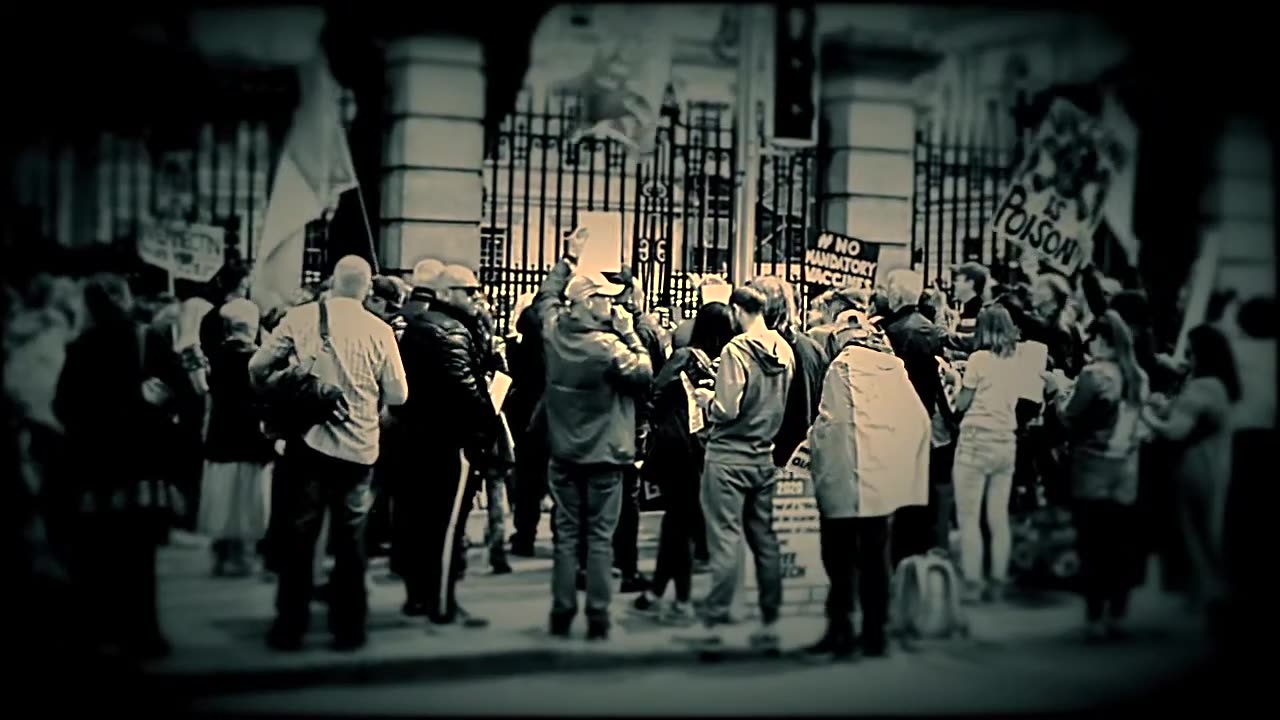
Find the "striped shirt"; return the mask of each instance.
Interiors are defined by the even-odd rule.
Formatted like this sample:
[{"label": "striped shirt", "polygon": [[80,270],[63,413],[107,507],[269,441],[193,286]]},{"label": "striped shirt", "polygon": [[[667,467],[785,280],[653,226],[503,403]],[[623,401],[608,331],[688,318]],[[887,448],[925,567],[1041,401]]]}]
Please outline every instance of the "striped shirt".
[{"label": "striped shirt", "polygon": [[379,453],[379,412],[382,404],[402,405],[408,394],[406,375],[392,328],[354,299],[338,297],[326,300],[331,341],[337,356],[336,364],[332,354],[323,351],[319,330],[319,304],[309,303],[291,309],[259,352],[275,357],[290,343],[304,362],[315,356],[315,373],[324,381],[342,388],[349,411],[349,418],[342,423],[330,422],[314,426],[303,438],[308,446],[325,455],[363,465],[374,465]]}]

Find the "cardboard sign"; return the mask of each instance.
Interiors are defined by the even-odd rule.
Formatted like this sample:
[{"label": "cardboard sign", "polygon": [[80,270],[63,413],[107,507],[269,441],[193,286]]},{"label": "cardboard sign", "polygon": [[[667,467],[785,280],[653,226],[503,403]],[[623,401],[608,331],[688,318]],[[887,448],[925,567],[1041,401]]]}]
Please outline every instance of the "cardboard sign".
[{"label": "cardboard sign", "polygon": [[1023,383],[1019,398],[1039,403],[1044,401],[1044,381],[1041,374],[1047,370],[1048,358],[1048,347],[1042,343],[1029,341],[1017,343],[1015,357]]},{"label": "cardboard sign", "polygon": [[137,243],[139,256],[144,262],[166,270],[175,278],[201,282],[209,282],[225,264],[225,232],[222,228],[206,225],[179,222],[163,223],[143,221]]},{"label": "cardboard sign", "polygon": [[1027,158],[1017,171],[987,231],[991,241],[1017,244],[1027,252],[1042,259],[1055,270],[1069,277],[1091,261],[1093,250],[1092,235],[1100,222],[1113,180],[1129,158],[1123,147],[1099,122],[1065,100],[1057,99],[1053,104],[1037,135]]},{"label": "cardboard sign", "polygon": [[825,231],[818,234],[806,252],[803,270],[803,281],[809,291],[809,298],[827,290],[860,287],[871,291],[875,285],[878,266],[879,244],[831,232]]},{"label": "cardboard sign", "polygon": [[[825,591],[829,583],[821,562],[820,515],[809,470],[811,458],[807,439],[794,451],[786,467],[779,471],[773,502],[773,528],[778,536],[782,557],[783,597],[786,604],[803,604],[816,601],[816,591]],[[748,559],[743,564],[743,588],[749,591],[758,587],[754,562]]]},{"label": "cardboard sign", "polygon": [[511,388],[513,382],[511,377],[501,372],[495,372],[489,384],[489,392],[492,405],[495,413],[499,413],[503,406]]},{"label": "cardboard sign", "polygon": [[690,434],[696,434],[702,431],[705,426],[705,420],[703,412],[697,403],[695,393],[695,388],[687,373],[681,372],[680,377],[687,399],[688,423]]}]

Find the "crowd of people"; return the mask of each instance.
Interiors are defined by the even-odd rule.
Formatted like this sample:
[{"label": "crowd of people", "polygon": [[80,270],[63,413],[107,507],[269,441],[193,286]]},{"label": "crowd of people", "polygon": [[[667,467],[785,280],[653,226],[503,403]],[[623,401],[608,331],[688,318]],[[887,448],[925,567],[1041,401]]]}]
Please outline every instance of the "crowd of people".
[{"label": "crowd of people", "polygon": [[[537,293],[519,298],[506,337],[496,337],[493,309],[471,269],[425,259],[407,279],[376,275],[361,257],[342,258],[329,281],[289,299],[248,299],[249,269],[234,261],[194,300],[160,294],[135,299],[125,276],[103,272],[79,280],[44,273],[12,287],[6,297],[5,392],[19,518],[16,550],[31,618],[58,607],[95,649],[142,659],[168,653],[156,606],[156,549],[176,526],[212,540],[211,573],[224,578],[265,572],[277,582],[277,615],[267,641],[280,652],[301,649],[315,600],[327,602],[335,648],[352,651],[366,644],[368,554],[386,545],[405,590],[404,614],[438,624],[487,625],[458,604],[456,585],[466,572],[466,520],[480,491],[489,497],[488,555],[494,572],[511,572],[508,556],[532,556],[548,494],[554,509],[550,633],[569,636],[584,591],[587,638],[608,639],[615,569],[635,610],[675,624],[701,623],[714,643],[718,626],[732,622],[744,540],[755,566],[760,624],[751,642],[772,648],[784,596],[773,500],[780,472],[807,440],[821,522],[822,562],[829,579],[827,631],[809,652],[837,656],[886,653],[892,568],[908,557],[934,552],[958,560],[966,602],[1000,602],[1010,585],[1011,515],[1024,503],[1069,506],[1077,534],[1087,633],[1096,641],[1123,636],[1129,591],[1139,583],[1160,537],[1184,537],[1195,598],[1217,617],[1229,592],[1221,555],[1227,479],[1231,476],[1231,408],[1241,393],[1229,344],[1211,324],[1192,330],[1185,364],[1161,352],[1142,290],[1120,288],[1090,268],[1073,280],[1035,268],[997,287],[987,267],[971,262],[955,266],[949,289],[926,286],[914,270],[892,270],[876,288],[836,288],[813,298],[803,319],[794,287],[778,277],[761,277],[732,288],[716,277],[703,281],[697,311],[674,328],[661,325],[629,270],[609,275],[577,269],[589,234],[579,229]],[[660,487],[664,506],[656,568],[651,578],[639,572],[639,487]],[[22,628],[39,647],[54,630],[30,622]],[[694,600],[692,577],[709,571],[710,594]],[[504,538],[503,493],[513,505],[515,534]],[[512,379],[506,394],[490,392],[498,373]],[[852,625],[856,573],[862,625]],[[1024,348],[1043,348],[1028,374]],[[326,578],[321,560],[327,551],[335,561]]]}]

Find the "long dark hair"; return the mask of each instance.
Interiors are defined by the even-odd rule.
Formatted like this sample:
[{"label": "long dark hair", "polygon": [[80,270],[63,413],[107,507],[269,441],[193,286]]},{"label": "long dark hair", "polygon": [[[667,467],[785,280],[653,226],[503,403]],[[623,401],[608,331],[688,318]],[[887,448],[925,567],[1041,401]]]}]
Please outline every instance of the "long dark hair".
[{"label": "long dark hair", "polygon": [[702,305],[696,314],[691,334],[690,346],[701,350],[713,359],[720,356],[723,349],[734,336],[733,322],[729,308],[725,303],[712,302]]},{"label": "long dark hair", "polygon": [[1189,347],[1194,357],[1192,373],[1193,377],[1217,377],[1223,384],[1232,403],[1238,402],[1241,396],[1241,388],[1233,353],[1228,340],[1215,326],[1204,324],[1191,329],[1188,336]]},{"label": "long dark hair", "polygon": [[1145,371],[1138,364],[1135,352],[1133,336],[1128,326],[1116,310],[1107,310],[1103,315],[1094,321],[1089,330],[1089,336],[1099,338],[1112,348],[1115,354],[1115,362],[1119,366],[1123,380],[1122,394],[1125,400],[1134,403],[1142,402],[1142,390],[1147,384],[1147,377]]}]

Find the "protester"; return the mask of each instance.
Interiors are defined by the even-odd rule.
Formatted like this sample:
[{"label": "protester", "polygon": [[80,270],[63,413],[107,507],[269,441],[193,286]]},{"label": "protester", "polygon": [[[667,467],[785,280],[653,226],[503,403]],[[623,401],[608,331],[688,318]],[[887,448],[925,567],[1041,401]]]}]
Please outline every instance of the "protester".
[{"label": "protester", "polygon": [[539,410],[544,393],[546,380],[541,331],[533,305],[534,293],[529,293],[519,299],[513,312],[511,326],[516,332],[506,340],[506,356],[512,379],[512,387],[505,409],[515,441],[516,461],[516,491],[514,503],[514,532],[510,547],[510,554],[521,557],[533,557],[538,525],[542,516],[542,503],[548,493],[547,476],[548,453],[546,440],[545,417]]},{"label": "protester", "polygon": [[736,324],[743,331],[723,349],[714,390],[696,389],[698,404],[706,411],[709,430],[704,466],[701,501],[706,519],[711,562],[712,586],[705,603],[703,623],[713,633],[716,626],[731,622],[730,609],[739,581],[739,549],[745,522],[747,542],[755,559],[762,625],[752,636],[752,644],[766,649],[777,647],[776,625],[782,601],[782,569],[778,538],[772,524],[777,470],[774,459],[774,440],[779,434],[796,364],[790,345],[778,332],[769,328],[764,317],[769,299],[756,287],[735,288],[730,301]]},{"label": "protester", "polygon": [[1179,394],[1171,401],[1159,395],[1153,395],[1149,406],[1143,409],[1143,418],[1156,435],[1168,441],[1179,450],[1175,470],[1181,528],[1191,563],[1193,578],[1192,599],[1196,606],[1205,611],[1212,630],[1225,618],[1225,603],[1228,595],[1223,548],[1226,506],[1232,469],[1233,432],[1231,422],[1232,406],[1241,399],[1241,386],[1230,344],[1221,331],[1210,325],[1200,325],[1189,332],[1188,341],[1191,376]]},{"label": "protester", "polygon": [[541,286],[533,307],[541,326],[547,374],[545,409],[550,460],[548,478],[555,505],[555,556],[552,580],[551,635],[567,637],[578,609],[577,588],[580,534],[587,535],[586,612],[589,639],[607,640],[610,628],[612,544],[622,500],[623,472],[636,461],[636,400],[649,392],[653,379],[650,359],[635,331],[631,314],[614,301],[626,290],[598,273],[574,275],[574,270],[590,234],[581,228],[571,236],[568,255],[557,263]]},{"label": "protester", "polygon": [[[961,389],[956,398],[956,410],[962,413],[953,469],[953,478],[961,540],[961,567],[966,584],[965,600],[1001,598],[1007,584],[1011,547],[1009,506],[1016,455],[1017,437],[1016,404],[1022,388],[1022,377],[1014,354],[1019,335],[1006,309],[992,305],[980,313],[974,336],[975,351],[966,362]],[[990,535],[990,584],[984,583],[985,546],[980,525],[984,516]]]},{"label": "protester", "polygon": [[[698,307],[718,297],[726,300],[729,283],[722,277],[715,275],[705,275],[698,282]],[[695,316],[689,316],[677,325],[672,338],[672,344],[673,350],[688,346],[691,341],[693,328],[696,318]],[[725,295],[718,295],[721,291]]]},{"label": "protester", "polygon": [[[434,624],[460,623],[471,628],[488,624],[459,607],[456,598],[459,560],[464,551],[466,501],[469,487],[474,488],[470,470],[463,475],[463,458],[476,471],[486,467],[499,427],[487,389],[482,356],[472,329],[472,301],[480,286],[473,273],[459,266],[447,266],[429,278],[430,267],[415,268],[415,283],[423,281],[403,310],[407,325],[399,343],[409,383],[428,389],[392,411],[395,429],[393,433],[394,552],[406,590],[405,615],[425,616]],[[431,442],[424,453],[423,441]]]},{"label": "protester", "polygon": [[698,411],[685,385],[713,389],[719,360],[724,348],[734,336],[733,321],[727,304],[715,302],[701,306],[695,320],[690,345],[675,352],[656,379],[650,442],[641,478],[660,488],[665,504],[660,533],[657,562],[651,586],[634,601],[635,609],[642,611],[653,610],[663,596],[669,581],[675,584],[675,602],[666,609],[665,621],[683,623],[692,619],[690,603],[695,533],[701,532],[700,487],[705,455],[705,433],[692,428],[690,413]]},{"label": "protester", "polygon": [[[500,421],[494,444],[482,469],[473,469],[474,481],[482,484],[487,502],[486,546],[489,551],[490,566],[494,574],[506,574],[512,572],[506,556],[505,519],[503,493],[507,491],[508,481],[514,472],[514,439],[510,434],[504,414],[500,409],[498,414]],[[508,369],[502,349],[502,339],[496,336],[491,301],[482,291],[474,297],[471,327],[486,387],[492,382],[495,373],[507,373]],[[464,499],[464,511],[459,525],[465,532],[467,512],[473,505],[477,488],[473,485]],[[460,568],[465,569],[465,555]]]},{"label": "protester", "polygon": [[[366,310],[362,304],[372,286],[372,272],[365,259],[347,255],[335,265],[331,298],[292,309],[250,361],[249,370],[258,388],[267,385],[272,372],[288,366],[291,357],[314,358],[313,370],[323,381],[340,389],[345,410],[327,421],[313,426],[299,438],[287,438],[286,455],[277,463],[275,483],[284,486],[284,509],[294,521],[282,525],[285,558],[280,561],[276,619],[267,640],[275,650],[300,650],[310,619],[314,554],[325,511],[331,513],[331,542],[336,562],[330,579],[329,617],[336,650],[354,650],[366,644],[367,599],[364,536],[373,466],[379,454],[379,406],[404,404],[409,390],[392,329]],[[322,337],[321,317],[327,319],[328,341]]]},{"label": "protester", "polygon": [[105,472],[87,475],[72,468],[58,481],[76,489],[81,500],[73,571],[84,614],[98,643],[141,660],[168,654],[170,648],[160,629],[157,609],[156,548],[166,537],[169,519],[160,500],[167,496],[156,444],[170,440],[162,433],[173,426],[173,393],[160,380],[144,377],[141,353],[141,330],[132,319],[133,299],[126,281],[117,275],[99,274],[87,281],[83,295],[90,325],[68,347],[53,409],[65,430],[67,455],[91,463]]},{"label": "protester", "polygon": [[827,372],[819,414],[810,435],[812,462],[810,467],[821,518],[822,561],[830,583],[826,606],[828,625],[823,637],[807,651],[812,654],[846,657],[854,652],[855,634],[850,616],[853,609],[854,577],[857,573],[862,617],[861,649],[866,656],[883,656],[887,650],[886,635],[890,590],[888,558],[890,517],[909,506],[923,506],[928,502],[930,431],[928,416],[911,385],[903,360],[894,356],[886,337],[875,337],[875,331],[864,331],[845,347]]},{"label": "protester", "polygon": [[965,262],[955,267],[952,276],[952,292],[959,306],[957,310],[958,320],[956,333],[961,340],[972,335],[976,329],[977,319],[984,304],[986,295],[991,278],[988,268],[977,262]]},{"label": "protester", "polygon": [[214,576],[241,577],[252,573],[246,551],[265,536],[268,519],[272,461],[275,456],[272,441],[265,436],[256,395],[249,384],[248,364],[258,347],[259,309],[246,299],[233,299],[220,308],[218,327],[228,334],[220,344],[207,346],[210,373],[209,377],[210,417],[208,433],[204,443],[205,459],[199,525],[202,534],[213,539]]},{"label": "protester", "polygon": [[821,396],[823,378],[830,361],[823,349],[810,337],[798,332],[793,323],[796,314],[792,286],[780,277],[762,276],[751,281],[750,286],[761,292],[766,298],[764,317],[767,329],[776,331],[787,343],[795,363],[783,404],[782,420],[774,444],[772,455],[776,467],[784,467],[797,447],[803,442],[816,415]]},{"label": "protester", "polygon": [[[1093,360],[1083,370],[1069,395],[1063,394],[1057,416],[1071,434],[1073,509],[1086,603],[1087,636],[1092,640],[1123,637],[1121,624],[1127,614],[1129,592],[1142,568],[1141,542],[1134,532],[1136,516],[1134,510],[1139,491],[1138,462],[1142,438],[1140,415],[1148,390],[1146,374],[1137,364],[1130,332],[1118,312],[1106,311],[1090,328],[1089,352]],[[1046,374],[1050,396],[1057,391],[1053,374]]]},{"label": "protester", "polygon": [[830,293],[820,323],[811,323],[809,333],[818,345],[824,349],[829,357],[833,358],[839,353],[843,346],[840,336],[843,329],[859,326],[859,318],[865,318],[870,310],[870,291],[859,286],[845,288]]},{"label": "protester", "polygon": [[[924,317],[918,310],[923,289],[923,278],[915,271],[900,269],[888,273],[883,291],[891,312],[879,322],[897,357],[902,361],[914,390],[930,418],[935,414],[942,391],[938,361],[943,349],[944,332]],[[923,553],[934,547],[945,547],[948,539],[937,537],[935,517],[939,514],[940,490],[934,488],[927,506],[908,506],[899,511],[892,523],[891,566],[895,567],[904,558]]]},{"label": "protester", "polygon": [[[624,482],[622,506],[614,539],[614,564],[622,575],[620,593],[627,594],[645,591],[649,582],[638,570],[640,510],[639,506],[640,486],[640,471],[633,465],[623,471]],[[632,315],[636,334],[640,339],[650,359],[654,377],[660,374],[666,360],[666,354],[659,327],[645,313],[643,292],[630,267],[624,265],[619,273],[604,276],[625,289],[616,301]],[[646,457],[646,446],[650,429],[650,417],[653,394],[651,390],[636,398],[636,450],[638,459]],[[580,556],[580,566],[586,567],[586,554]],[[580,552],[586,553],[585,543]]]}]

